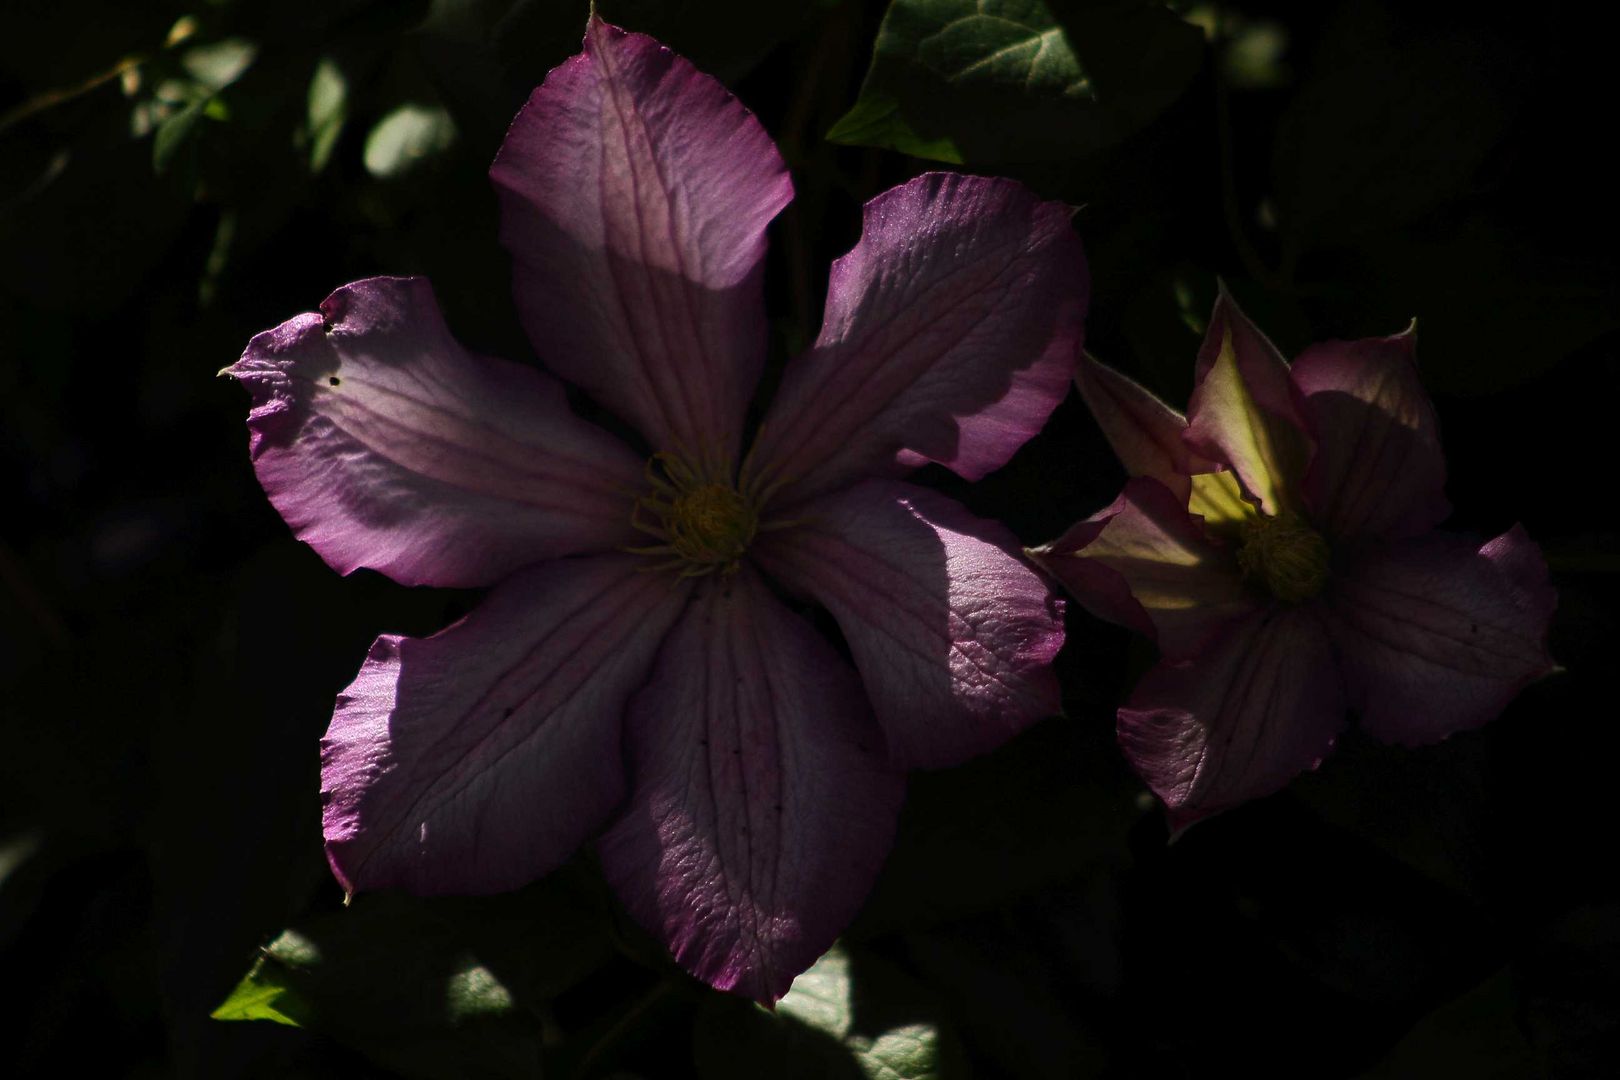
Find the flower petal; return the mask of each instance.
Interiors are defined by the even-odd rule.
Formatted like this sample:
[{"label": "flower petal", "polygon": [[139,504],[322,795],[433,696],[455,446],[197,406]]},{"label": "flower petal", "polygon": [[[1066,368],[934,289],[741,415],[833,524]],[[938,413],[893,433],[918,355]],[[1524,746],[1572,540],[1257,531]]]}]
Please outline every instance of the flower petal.
[{"label": "flower petal", "polygon": [[1130,479],[1113,506],[1078,524],[1058,540],[1031,551],[1031,555],[1092,613],[1155,638],[1161,650],[1174,659],[1197,655],[1211,635],[1232,621],[1254,612],[1260,602],[1245,584],[1229,550],[1213,544],[1176,496],[1159,481],[1143,477]]},{"label": "flower petal", "polygon": [[1084,259],[1065,205],[1038,201],[1028,189],[1012,181],[932,172],[891,190],[866,204],[861,241],[833,265],[822,331],[813,349],[790,364],[750,461],[757,485],[790,488],[792,498],[823,492],[854,476],[882,471],[897,475],[929,461],[943,464],[972,480],[1000,467],[1037,430],[1066,392],[1077,359],[1088,286]]},{"label": "flower petal", "polygon": [[734,459],[741,422],[763,360],[766,330],[761,287],[766,225],[792,198],[791,181],[773,143],[758,122],[721,84],[649,37],[626,32],[591,16],[583,52],[553,70],[516,118],[490,172],[502,205],[502,241],[513,254],[516,300],[525,326],[545,364],[639,427],[656,449]]},{"label": "flower petal", "polygon": [[1143,476],[1157,480],[1180,498],[1187,498],[1190,474],[1212,472],[1220,467],[1193,454],[1183,437],[1188,425],[1185,417],[1140,384],[1087,354],[1081,357],[1074,379],[1078,391],[1130,477]]},{"label": "flower petal", "polygon": [[796,512],[798,526],[766,535],[755,550],[760,564],[782,583],[828,607],[843,630],[894,761],[906,767],[948,766],[1000,745],[1019,730],[1060,710],[1060,691],[1051,665],[1064,640],[1062,606],[1039,575],[1020,559],[1018,541],[1000,525],[976,518],[954,501],[922,488],[876,479],[813,501]]},{"label": "flower petal", "polygon": [[1198,454],[1232,468],[1249,493],[1269,515],[1298,509],[1298,490],[1311,449],[1310,435],[1287,365],[1270,341],[1242,312],[1223,287],[1218,297],[1198,360],[1196,384],[1189,408],[1188,443]]},{"label": "flower petal", "polygon": [[491,584],[518,567],[543,559],[636,542],[629,524],[631,493],[640,480],[640,463],[622,443],[570,413],[560,384],[537,370],[468,354],[450,335],[425,278],[371,278],[343,287],[324,300],[320,314],[304,314],[253,338],[240,361],[224,370],[250,389],[254,405],[248,419],[253,465],[268,497],[296,534],[342,574],[367,566],[408,585],[467,587]]},{"label": "flower petal", "polygon": [[1555,668],[1546,651],[1546,634],[1556,600],[1540,550],[1519,525],[1481,547],[1461,537],[1438,534],[1364,551],[1334,579],[1330,624],[1343,661],[1352,701],[1367,732],[1386,741],[1409,745],[1429,743],[1490,721],[1527,685]]},{"label": "flower petal", "polygon": [[599,843],[604,872],[637,920],[664,940],[685,968],[711,985],[765,1002],[774,1001],[833,942],[867,896],[892,840],[905,782],[887,761],[854,675],[825,639],[777,600],[747,568],[728,580],[709,578],[663,648],[647,688],[633,701],[626,728],[633,789],[624,814]]},{"label": "flower petal", "polygon": [[329,862],[347,891],[396,887],[422,894],[491,892],[516,887],[555,868],[605,821],[624,793],[619,737],[626,703],[644,681],[660,643],[680,612],[687,591],[667,576],[642,572],[643,559],[612,555],[548,563],[503,581],[470,616],[428,639],[380,636],[355,681],[340,695],[330,729],[322,742],[324,821]]},{"label": "flower petal", "polygon": [[1118,715],[1117,737],[1126,758],[1168,808],[1172,824],[1178,827],[1280,789],[1296,775],[1319,764],[1345,725],[1344,691],[1327,634],[1315,608],[1275,606],[1236,624],[1195,661],[1161,662],[1140,682]]},{"label": "flower petal", "polygon": [[1423,534],[1445,519],[1451,509],[1444,495],[1446,468],[1433,407],[1420,383],[1414,357],[1415,333],[1411,330],[1389,338],[1326,342],[1309,347],[1292,365],[1292,380],[1303,394],[1318,444],[1304,481],[1304,496],[1314,522],[1335,539],[1383,536],[1391,538]]}]

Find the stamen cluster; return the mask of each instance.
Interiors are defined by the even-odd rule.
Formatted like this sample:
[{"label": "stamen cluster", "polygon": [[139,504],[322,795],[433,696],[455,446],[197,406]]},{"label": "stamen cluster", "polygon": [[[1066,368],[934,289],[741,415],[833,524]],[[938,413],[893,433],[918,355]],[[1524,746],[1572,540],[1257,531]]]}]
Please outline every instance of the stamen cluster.
[{"label": "stamen cluster", "polygon": [[1295,514],[1285,512],[1277,516],[1257,515],[1244,522],[1240,532],[1240,545],[1236,557],[1245,577],[1257,582],[1276,598],[1286,603],[1301,603],[1320,594],[1327,581],[1329,570],[1330,550],[1324,538]]},{"label": "stamen cluster", "polygon": [[682,577],[734,572],[760,526],[757,503],[744,496],[721,470],[698,467],[676,454],[657,453],[647,462],[646,477],[651,492],[636,499],[632,511],[632,525],[660,541],[654,545],[632,549],[635,553],[670,557],[658,567],[678,570]]}]

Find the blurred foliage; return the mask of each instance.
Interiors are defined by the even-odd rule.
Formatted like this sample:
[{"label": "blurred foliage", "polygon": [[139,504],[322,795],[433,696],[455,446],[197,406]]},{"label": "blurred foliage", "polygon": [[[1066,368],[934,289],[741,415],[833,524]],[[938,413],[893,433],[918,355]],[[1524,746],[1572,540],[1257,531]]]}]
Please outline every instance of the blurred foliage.
[{"label": "blurred foliage", "polygon": [[[1561,600],[1552,649],[1568,672],[1531,689],[1488,728],[1421,751],[1384,749],[1352,734],[1323,768],[1280,795],[1195,828],[1174,844],[1112,744],[1111,710],[1152,653],[1075,609],[1061,666],[1068,712],[964,768],[915,776],[893,855],[847,938],[771,1013],[697,987],[616,906],[588,857],[511,896],[427,901],[364,895],[346,909],[320,855],[317,737],[375,633],[429,633],[468,608],[473,595],[402,589],[366,572],[341,580],[292,538],[260,493],[245,457],[240,389],[212,379],[250,337],[367,273],[429,273],[456,333],[476,350],[533,360],[512,308],[486,170],[514,113],[548,70],[579,48],[587,0],[10,0],[0,12],[0,474],[9,482],[1,541],[0,968],[14,992],[0,1031],[5,1076],[894,1076],[1609,1076],[1620,1053],[1620,920],[1602,829],[1619,744],[1600,683],[1618,644],[1612,526],[1594,520],[1620,346],[1620,211],[1603,157],[1611,30],[1591,7],[1555,0],[1527,15],[1370,0],[1160,4],[1139,0],[908,0],[761,5],[725,0],[598,0],[603,17],[652,34],[723,78],[774,135],[793,171],[798,198],[775,227],[767,278],[773,325],[771,379],[815,329],[826,264],[854,241],[862,200],[941,161],[1016,176],[1074,205],[1094,277],[1087,347],[1176,401],[1183,400],[1218,275],[1289,353],[1318,338],[1388,333],[1419,317],[1423,373],[1437,393],[1460,528],[1495,532],[1520,519],[1550,552]],[[1009,466],[976,486],[931,469],[923,477],[1037,543],[1112,499],[1121,477],[1096,428],[1072,399]]]}]

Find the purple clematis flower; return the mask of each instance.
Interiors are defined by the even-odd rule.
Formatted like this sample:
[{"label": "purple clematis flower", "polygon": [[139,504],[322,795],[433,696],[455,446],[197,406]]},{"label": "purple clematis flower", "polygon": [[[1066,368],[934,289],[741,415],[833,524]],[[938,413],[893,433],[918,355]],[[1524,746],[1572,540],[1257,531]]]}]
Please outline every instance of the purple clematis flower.
[{"label": "purple clematis flower", "polygon": [[1352,708],[1373,737],[1407,746],[1428,743],[1489,721],[1527,684],[1553,670],[1544,641],[1555,602],[1542,554],[1519,526],[1484,544],[1433,530],[1450,512],[1443,491],[1445,471],[1435,416],[1416,374],[1413,330],[1389,338],[1316,344],[1289,365],[1223,290],[1198,357],[1195,388],[1186,419],[1130,379],[1087,357],[1075,378],[1081,393],[1131,477],[1114,504],[1031,554],[1093,613],[1154,638],[1163,655],[1118,713],[1117,738],[1130,763],[1166,805],[1174,828],[1279,789],[1327,755]]},{"label": "purple clematis flower", "polygon": [[[551,871],[594,835],[605,874],[630,911],[699,979],[762,1001],[774,1000],[831,944],[868,892],[892,839],[907,767],[945,766],[991,748],[1059,706],[1051,660],[1062,644],[1061,605],[1007,530],[899,477],[929,461],[974,480],[1002,465],[1040,426],[1067,388],[1077,357],[1088,280],[1068,210],[1008,181],[931,173],[868,203],[860,243],[832,267],[823,330],[811,349],[792,362],[746,454],[744,418],[767,347],[761,281],[766,226],[793,195],[783,162],[761,125],[719,84],[653,40],[591,18],[583,52],[553,71],[516,118],[493,167],[519,312],[550,373],[466,353],[450,335],[424,280],[378,277],[339,288],[320,308],[255,337],[230,373],[252,390],[251,459],[268,497],[299,536],[341,573],[368,566],[406,585],[491,588],[471,615],[427,640],[383,635],[338,703],[322,747],[325,838],[330,865],[347,891],[395,887],[425,894],[505,891]],[[648,444],[641,452],[571,413],[556,374],[629,422]],[[778,593],[822,604],[842,627],[851,663]]]}]

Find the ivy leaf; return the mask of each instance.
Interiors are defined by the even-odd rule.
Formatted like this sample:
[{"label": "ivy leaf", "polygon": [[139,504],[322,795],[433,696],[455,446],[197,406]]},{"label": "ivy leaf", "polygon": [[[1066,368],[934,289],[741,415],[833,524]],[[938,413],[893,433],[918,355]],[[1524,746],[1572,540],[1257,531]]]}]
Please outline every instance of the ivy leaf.
[{"label": "ivy leaf", "polygon": [[277,952],[297,947],[300,941],[294,931],[286,931],[274,941],[222,1004],[210,1014],[213,1019],[225,1021],[266,1020],[294,1027],[305,1027],[312,1009],[287,983],[283,962],[277,956]]},{"label": "ivy leaf", "polygon": [[1148,123],[1176,99],[1203,63],[1203,33],[1162,5],[1134,0],[892,0],[879,31],[872,62],[856,104],[827,134],[833,142],[891,148],[917,156],[954,163],[1040,161],[1070,158],[1113,143]]}]

